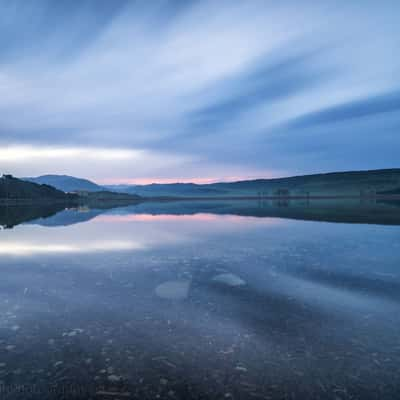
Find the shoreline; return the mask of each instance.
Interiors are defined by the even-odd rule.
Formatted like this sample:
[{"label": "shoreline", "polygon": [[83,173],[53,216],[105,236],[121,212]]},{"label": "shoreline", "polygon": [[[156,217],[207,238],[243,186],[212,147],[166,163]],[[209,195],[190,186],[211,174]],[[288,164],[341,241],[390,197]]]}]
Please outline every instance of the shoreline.
[{"label": "shoreline", "polygon": [[383,195],[360,196],[354,195],[330,195],[308,196],[301,195],[295,196],[204,196],[182,197],[162,196],[164,197],[143,197],[139,199],[107,199],[105,198],[96,200],[96,199],[85,200],[85,198],[81,198],[76,200],[50,199],[0,199],[0,206],[33,205],[42,205],[61,204],[74,207],[75,206],[89,205],[95,203],[138,204],[146,202],[162,202],[185,201],[220,201],[227,200],[231,201],[240,200],[280,200],[284,201],[295,200],[330,200],[359,199],[360,201],[367,200],[400,200],[400,194],[387,195],[381,194]]},{"label": "shoreline", "polygon": [[215,200],[301,200],[330,199],[351,199],[370,200],[374,199],[395,200],[400,200],[400,193],[395,195],[374,195],[368,196],[346,195],[331,195],[309,196],[240,196],[215,196],[181,197],[143,197],[143,201],[186,201]]}]

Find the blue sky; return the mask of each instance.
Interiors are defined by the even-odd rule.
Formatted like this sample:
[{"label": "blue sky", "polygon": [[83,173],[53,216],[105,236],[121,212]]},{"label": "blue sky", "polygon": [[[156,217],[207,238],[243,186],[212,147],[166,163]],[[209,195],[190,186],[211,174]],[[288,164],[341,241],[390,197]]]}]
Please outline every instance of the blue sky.
[{"label": "blue sky", "polygon": [[22,176],[33,176],[46,173],[61,173],[90,178],[100,182],[205,181],[277,176],[339,170],[399,167],[400,138],[400,1],[306,1],[168,1],[162,0],[144,1],[113,0],[53,1],[0,0],[0,171]]}]

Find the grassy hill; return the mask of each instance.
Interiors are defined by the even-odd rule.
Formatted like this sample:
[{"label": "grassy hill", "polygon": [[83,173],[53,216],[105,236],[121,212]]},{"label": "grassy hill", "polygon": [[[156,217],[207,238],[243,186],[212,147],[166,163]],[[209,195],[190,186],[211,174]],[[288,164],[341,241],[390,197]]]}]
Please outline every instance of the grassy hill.
[{"label": "grassy hill", "polygon": [[400,169],[386,169],[385,170],[355,171],[318,174],[272,179],[262,179],[199,185],[191,183],[162,184],[142,185],[119,187],[110,185],[108,189],[137,194],[143,196],[167,196],[190,197],[226,197],[249,196],[275,196],[279,195],[300,196],[356,196],[400,189]]},{"label": "grassy hill", "polygon": [[266,197],[285,196],[356,196],[379,193],[400,194],[400,169],[382,169],[380,170],[339,172],[298,176],[284,178],[248,180],[233,182],[225,182],[210,184],[178,183],[166,184],[134,185],[111,185],[104,187],[88,180],[62,175],[46,175],[36,178],[24,178],[35,182],[50,185],[67,192],[90,192],[104,198],[104,194],[112,192],[126,193],[146,197],[181,197],[185,198],[194,197],[247,197],[262,196]]},{"label": "grassy hill", "polygon": [[26,200],[33,201],[67,201],[75,199],[78,196],[67,194],[48,185],[43,184],[43,185],[25,181],[15,178],[10,175],[3,175],[0,179],[0,200],[4,202],[7,201],[22,201]]}]

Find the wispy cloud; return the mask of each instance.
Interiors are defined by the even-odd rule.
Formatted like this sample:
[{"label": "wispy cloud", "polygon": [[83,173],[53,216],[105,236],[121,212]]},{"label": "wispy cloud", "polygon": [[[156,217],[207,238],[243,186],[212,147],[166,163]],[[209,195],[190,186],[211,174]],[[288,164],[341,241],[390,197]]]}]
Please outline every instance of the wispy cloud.
[{"label": "wispy cloud", "polygon": [[86,160],[125,160],[139,160],[145,156],[145,152],[139,150],[135,151],[133,150],[100,148],[58,147],[47,146],[43,147],[25,146],[7,146],[9,147],[2,148],[0,154],[0,161],[8,162],[24,160],[28,162],[32,162],[36,159],[43,160],[48,159],[52,160],[63,159],[68,159],[75,160],[79,158]]},{"label": "wispy cloud", "polygon": [[[390,1],[375,2],[313,1],[296,2],[176,1],[157,0],[152,2],[110,1],[55,2],[42,0],[33,3],[0,1],[0,148],[9,148],[0,158],[0,167],[21,175],[51,172],[70,173],[101,179],[127,179],[193,177],[199,178],[256,175],[265,171],[309,172],[326,169],[383,167],[397,163],[391,152],[400,142],[396,129],[400,124],[397,112],[400,68],[398,15],[400,4]],[[358,139],[366,130],[382,151],[359,156],[357,140],[347,140],[349,131]],[[370,119],[367,128],[358,117],[365,114]],[[381,110],[391,108],[391,115],[384,118]],[[341,144],[347,146],[344,154],[338,155]],[[76,157],[90,161],[78,165]],[[327,124],[331,122],[341,122],[334,128]],[[51,158],[60,160],[55,166]]]},{"label": "wispy cloud", "polygon": [[132,167],[139,174],[150,173],[157,174],[169,168],[174,169],[191,162],[193,160],[181,155],[176,155],[148,150],[113,148],[104,148],[83,146],[79,147],[57,146],[12,145],[0,147],[0,162],[3,170],[22,176],[26,170],[32,175],[38,175],[48,171],[61,174],[81,175],[83,169],[86,175],[92,179],[102,181],[96,178],[100,175],[104,182],[109,182],[116,176],[127,176]]}]

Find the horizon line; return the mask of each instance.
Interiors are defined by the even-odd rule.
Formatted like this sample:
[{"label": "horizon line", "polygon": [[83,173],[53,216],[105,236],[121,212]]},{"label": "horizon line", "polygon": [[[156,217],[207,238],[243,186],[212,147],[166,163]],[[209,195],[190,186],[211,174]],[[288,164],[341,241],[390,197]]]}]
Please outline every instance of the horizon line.
[{"label": "horizon line", "polygon": [[[48,175],[57,176],[66,176],[74,178],[88,180],[101,186],[124,185],[140,185],[163,184],[203,184],[226,183],[231,183],[249,180],[264,180],[292,178],[305,176],[318,175],[341,173],[354,173],[380,171],[400,170],[400,167],[393,167],[389,168],[360,169],[348,170],[348,169],[332,171],[324,171],[305,173],[297,173],[291,174],[282,171],[280,174],[266,174],[239,176],[232,176],[220,178],[187,178],[189,180],[177,178],[123,178],[105,179],[87,178],[64,174],[47,174],[39,175],[35,178]],[[20,179],[27,179],[26,175],[25,177],[17,177]],[[9,175],[9,173],[5,173],[2,175]]]}]

